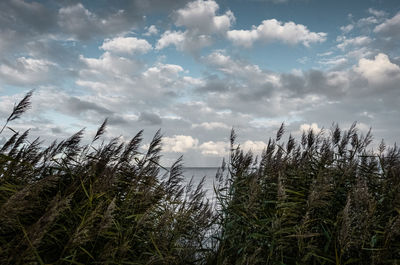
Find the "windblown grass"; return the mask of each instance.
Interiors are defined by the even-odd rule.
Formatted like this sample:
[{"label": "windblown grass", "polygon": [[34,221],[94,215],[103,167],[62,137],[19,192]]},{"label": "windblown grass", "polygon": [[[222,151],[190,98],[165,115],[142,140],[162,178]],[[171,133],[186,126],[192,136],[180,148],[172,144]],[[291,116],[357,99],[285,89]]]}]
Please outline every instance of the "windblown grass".
[{"label": "windblown grass", "polygon": [[[108,126],[105,119],[90,144],[81,144],[82,130],[63,141],[44,147],[39,139],[28,141],[29,131],[14,133],[0,149],[0,264],[247,264],[400,264],[400,152],[396,145],[391,148],[382,143],[376,152],[367,149],[372,140],[371,134],[360,135],[354,123],[346,132],[334,124],[330,132],[316,134],[312,131],[303,134],[299,142],[290,136],[286,142],[281,140],[284,133],[283,125],[258,159],[251,152],[245,153],[236,142],[235,132],[231,132],[231,150],[229,161],[223,164],[216,177],[219,184],[215,187],[217,204],[214,209],[208,202],[202,189],[202,183],[197,187],[182,184],[182,159],[177,160],[165,174],[160,174],[163,169],[160,165],[161,133],[157,132],[145,153],[141,152],[142,132],[138,132],[128,143],[121,143],[118,138],[98,143]],[[30,107],[31,91],[13,110],[2,130]]]},{"label": "windblown grass", "polygon": [[[46,148],[42,148],[40,140],[28,141],[28,131],[21,133],[15,132],[2,147],[0,153],[0,264],[86,264],[93,263],[116,264],[185,264],[204,263],[211,250],[206,247],[206,236],[212,223],[212,214],[210,206],[203,195],[202,183],[196,188],[182,184],[182,164],[180,158],[160,180],[160,166],[161,134],[157,131],[146,153],[138,152],[142,141],[142,132],[137,133],[128,144],[122,143],[116,138],[107,143],[96,144],[106,128],[106,120],[97,132],[90,145],[81,145],[82,130],[60,143],[54,142]],[[24,100],[25,110],[29,104],[30,93]]]},{"label": "windblown grass", "polygon": [[220,185],[217,191],[220,204],[219,219],[220,226],[219,247],[215,256],[214,264],[400,264],[400,151],[397,146],[388,149],[382,141],[377,153],[366,149],[373,139],[369,131],[364,137],[359,134],[354,123],[348,131],[342,131],[334,124],[329,134],[315,133],[311,130],[304,134],[298,144],[290,135],[287,143],[279,141],[284,131],[283,123],[275,138],[270,140],[259,161],[250,153],[244,153],[235,142],[236,135],[232,131],[230,161],[219,174]]}]

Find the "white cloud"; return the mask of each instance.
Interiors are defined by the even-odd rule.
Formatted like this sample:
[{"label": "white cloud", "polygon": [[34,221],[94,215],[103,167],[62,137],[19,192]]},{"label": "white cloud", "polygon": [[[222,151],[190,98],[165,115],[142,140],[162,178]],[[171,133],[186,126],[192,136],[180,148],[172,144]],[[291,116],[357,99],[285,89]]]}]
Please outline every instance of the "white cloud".
[{"label": "white cloud", "polygon": [[276,73],[262,71],[258,65],[250,64],[244,61],[236,60],[232,59],[229,55],[225,55],[223,51],[215,51],[202,59],[209,65],[214,67],[225,74],[231,76],[235,78],[240,78],[245,80],[250,83],[255,84],[261,84],[270,83],[274,85],[279,85],[279,77]]},{"label": "white cloud", "polygon": [[78,86],[90,88],[92,90],[101,93],[99,92],[103,91],[107,90],[108,86],[102,82],[88,81],[80,79],[76,79],[78,80],[75,82]]},{"label": "white cloud", "polygon": [[338,44],[337,47],[342,50],[349,46],[361,46],[369,44],[372,40],[367,36],[356,36],[358,37],[348,39],[345,37],[339,37],[338,39],[341,43]]},{"label": "white cloud", "polygon": [[220,141],[207,141],[209,142],[205,142],[199,146],[199,148],[201,152],[202,155],[209,156],[213,156],[222,157],[228,154],[229,153],[230,145],[228,142]]},{"label": "white cloud", "polygon": [[182,26],[192,31],[196,31],[197,33],[202,34],[224,33],[230,28],[231,24],[235,21],[235,17],[231,11],[228,11],[224,14],[219,16],[215,14],[218,11],[219,7],[215,1],[211,0],[206,1],[202,0],[198,0],[189,3],[182,9],[176,10],[176,17],[175,24],[178,26]]},{"label": "white cloud", "polygon": [[80,59],[88,68],[84,68],[80,71],[81,77],[97,74],[108,76],[112,75],[116,78],[120,78],[128,76],[132,74],[137,71],[138,67],[136,62],[127,58],[113,55],[109,52],[105,52],[100,58],[87,58],[82,55],[81,54]]},{"label": "white cloud", "polygon": [[151,26],[147,28],[147,32],[142,35],[147,36],[157,35],[159,32],[156,26],[155,25],[151,25]]},{"label": "white cloud", "polygon": [[88,89],[92,92],[96,92],[102,99],[102,104],[111,105],[111,109],[118,113],[124,111],[135,111],[142,112],[148,110],[153,106],[157,108],[166,107],[175,101],[179,101],[189,88],[196,85],[196,79],[185,75],[185,71],[180,65],[159,63],[146,67],[133,59],[120,56],[116,56],[107,51],[103,55],[98,58],[87,58],[81,55],[80,59],[83,64],[82,68],[79,72],[79,78],[76,84]]},{"label": "white cloud", "polygon": [[301,43],[306,46],[308,46],[312,43],[321,42],[325,42],[327,34],[322,32],[310,32],[307,27],[301,24],[296,24],[293,22],[288,22],[284,23],[275,19],[271,19],[269,20],[264,20],[259,26],[255,26],[250,30],[234,30],[228,31],[227,35],[230,40],[236,45],[247,47],[251,47],[255,41],[261,41],[265,42],[280,41],[293,45],[296,44]]},{"label": "white cloud", "polygon": [[374,54],[374,52],[369,48],[365,46],[363,47],[358,47],[355,49],[349,51],[346,55],[348,57],[354,58],[358,60],[362,58],[365,58],[370,56]]},{"label": "white cloud", "polygon": [[89,10],[81,3],[71,5],[67,5],[59,9],[57,16],[57,23],[61,30],[60,32],[65,33],[69,39],[82,40],[88,40],[97,35],[100,36],[114,35],[117,33],[127,32],[133,28],[138,20],[141,20],[141,18],[132,13],[129,17],[127,9],[116,9],[115,12],[112,11],[101,14],[97,14]]},{"label": "white cloud", "polygon": [[[213,156],[222,157],[228,155],[230,151],[230,145],[228,142],[222,141],[209,141],[202,143],[198,148],[204,156]],[[254,153],[259,155],[262,151],[267,145],[267,144],[261,141],[257,141],[247,140],[241,144],[240,145],[241,149],[245,151],[245,152],[250,151]]]},{"label": "white cloud", "polygon": [[188,3],[184,8],[175,11],[175,25],[179,27],[185,27],[184,31],[179,30],[177,31],[166,30],[161,36],[156,45],[156,49],[160,50],[173,44],[179,51],[195,52],[203,48],[211,45],[215,36],[224,36],[235,20],[233,13],[229,11],[222,15],[218,15],[216,14],[219,8],[218,4],[214,1],[210,0],[206,1],[202,0],[199,0]]},{"label": "white cloud", "polygon": [[99,21],[95,14],[92,13],[87,9],[80,3],[78,4],[60,8],[58,16],[59,16],[58,24],[64,31],[73,35],[80,39],[89,39],[89,33],[94,30],[97,30],[97,26]]},{"label": "white cloud", "polygon": [[212,41],[212,36],[203,34],[199,35],[193,34],[193,32],[187,31],[184,32],[180,31],[165,31],[161,36],[156,45],[156,50],[160,50],[166,47],[173,45],[179,50],[182,51],[193,52],[205,47],[211,45]]},{"label": "white cloud", "polygon": [[329,56],[333,54],[333,52],[331,51],[327,51],[329,52],[319,53],[318,52],[317,56],[324,57],[325,56]]},{"label": "white cloud", "polygon": [[117,37],[113,39],[106,39],[100,47],[101,49],[112,52],[119,53],[125,53],[132,54],[136,52],[141,53],[146,53],[152,49],[152,46],[146,40],[142,39],[138,39],[134,37]]},{"label": "white cloud", "polygon": [[185,81],[189,84],[193,85],[194,86],[200,86],[205,85],[205,84],[204,80],[200,78],[196,78],[189,76],[184,76],[183,79]]},{"label": "white cloud", "polygon": [[374,30],[375,33],[380,33],[391,37],[400,35],[400,12],[393,17],[389,19],[387,19],[382,23],[376,26]]},{"label": "white cloud", "polygon": [[255,154],[259,155],[267,146],[267,145],[265,142],[261,141],[256,141],[248,140],[241,144],[241,148],[246,152],[247,151],[251,151]]},{"label": "white cloud", "polygon": [[162,140],[163,151],[168,152],[186,153],[189,149],[195,149],[197,146],[199,141],[191,136],[183,135],[175,135],[172,137],[163,137]]},{"label": "white cloud", "polygon": [[183,49],[183,47],[185,39],[185,33],[181,31],[165,31],[157,42],[156,47],[157,50],[160,50],[171,45],[175,45],[176,46],[180,49]]},{"label": "white cloud", "polygon": [[319,133],[321,130],[321,128],[319,128],[317,123],[313,123],[311,124],[304,124],[300,125],[300,132],[308,132],[310,129],[313,130],[314,133]]},{"label": "white cloud", "polygon": [[181,72],[185,70],[181,67],[181,66],[173,64],[163,64],[159,63],[155,66],[151,67],[146,70],[143,74],[145,77],[154,78],[155,78],[158,76],[162,77],[162,76],[166,75],[171,76],[176,76]]},{"label": "white cloud", "polygon": [[380,52],[375,58],[371,60],[363,58],[359,60],[358,66],[353,67],[355,71],[363,76],[372,84],[381,84],[389,82],[391,83],[400,80],[400,67],[390,61],[387,55]]},{"label": "white cloud", "polygon": [[354,25],[352,24],[347,24],[349,25],[340,27],[340,30],[344,33],[348,33],[352,30],[354,29]]},{"label": "white cloud", "polygon": [[223,129],[227,129],[231,128],[227,125],[221,122],[205,122],[198,124],[194,124],[193,123],[192,128],[203,128],[207,130],[212,130],[220,128]]},{"label": "white cloud", "polygon": [[362,28],[363,27],[367,27],[367,26],[379,23],[379,21],[376,17],[372,16],[364,18],[362,18],[357,21],[357,26]]},{"label": "white cloud", "polygon": [[15,64],[4,64],[4,63],[0,65],[0,75],[5,81],[13,84],[26,85],[30,85],[40,83],[50,79],[49,74],[50,71],[56,64],[50,61],[43,59],[28,58],[24,57],[17,58]]},{"label": "white cloud", "polygon": [[348,60],[346,58],[342,57],[333,57],[335,58],[331,58],[320,60],[319,63],[321,64],[335,66],[341,65],[347,63]]},{"label": "white cloud", "polygon": [[301,64],[305,64],[311,59],[309,57],[305,56],[302,57],[297,59],[296,61],[300,63]]},{"label": "white cloud", "polygon": [[368,12],[371,14],[377,17],[384,17],[386,14],[386,12],[382,10],[378,10],[371,8],[370,9],[369,7]]}]

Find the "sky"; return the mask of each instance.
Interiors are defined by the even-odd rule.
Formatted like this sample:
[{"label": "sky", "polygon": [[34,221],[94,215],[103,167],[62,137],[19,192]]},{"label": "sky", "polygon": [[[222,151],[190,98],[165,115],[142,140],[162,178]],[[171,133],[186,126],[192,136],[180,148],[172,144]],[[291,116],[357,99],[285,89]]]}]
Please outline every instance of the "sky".
[{"label": "sky", "polygon": [[[209,0],[101,0],[97,1],[57,0],[52,1],[2,0],[0,4],[0,120],[5,121],[14,106],[27,92],[34,88],[32,107],[21,119],[13,121],[10,126],[17,130],[31,129],[31,137],[39,136],[47,143],[55,139],[65,139],[84,127],[86,140],[92,137],[105,118],[110,120],[105,138],[120,137],[120,141],[127,141],[140,130],[144,129],[143,151],[157,130],[161,129],[163,136],[163,164],[169,165],[182,154],[186,166],[219,166],[228,153],[230,129],[235,128],[242,148],[259,154],[284,121],[287,132],[297,137],[311,128],[317,132],[321,130],[327,133],[335,121],[344,130],[356,121],[361,134],[366,134],[371,127],[375,146],[383,139],[391,146],[400,138],[400,2],[396,0],[223,0],[219,1]],[[1,143],[11,133],[8,129],[0,138]]]}]

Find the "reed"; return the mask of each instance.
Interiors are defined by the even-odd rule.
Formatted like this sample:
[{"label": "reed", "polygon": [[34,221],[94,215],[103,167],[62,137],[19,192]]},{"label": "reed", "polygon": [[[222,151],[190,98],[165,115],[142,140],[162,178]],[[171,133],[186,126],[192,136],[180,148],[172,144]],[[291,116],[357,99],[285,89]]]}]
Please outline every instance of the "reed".
[{"label": "reed", "polygon": [[0,264],[239,264],[400,264],[400,151],[397,146],[387,147],[383,141],[375,152],[368,147],[372,140],[372,134],[360,135],[355,123],[347,130],[342,130],[334,123],[331,130],[318,133],[308,131],[297,141],[290,135],[283,141],[285,130],[283,123],[260,157],[256,157],[250,152],[244,152],[236,142],[236,135],[233,129],[230,137],[231,149],[228,161],[223,163],[217,174],[215,190],[217,201],[216,206],[209,203],[202,188],[204,180],[195,188],[191,183],[183,185],[182,157],[167,170],[160,166],[161,132],[156,133],[146,152],[140,152],[143,131],[138,132],[127,144],[116,138],[100,143],[107,126],[107,120],[101,125],[90,144],[82,144],[83,130],[62,141],[43,147],[40,139],[29,140],[29,130],[20,133],[7,126],[30,108],[31,91],[13,109],[2,130],[9,128],[13,133],[0,149]]},{"label": "reed", "polygon": [[213,264],[400,264],[400,151],[398,147],[388,148],[382,143],[377,153],[367,149],[373,138],[369,131],[365,136],[359,134],[355,122],[347,131],[341,131],[336,123],[329,132],[315,133],[311,130],[303,134],[301,141],[297,143],[290,135],[286,143],[280,140],[284,131],[283,123],[275,139],[271,139],[258,162],[251,152],[244,153],[236,143],[234,131],[231,137],[231,152],[229,162],[219,176],[220,184],[216,190],[220,206],[218,222],[220,229],[218,236],[219,246],[216,252]]},{"label": "reed", "polygon": [[[137,133],[127,144],[121,142],[116,138],[107,143],[97,143],[106,130],[107,120],[100,127],[89,146],[81,144],[83,129],[62,142],[54,142],[46,148],[42,147],[39,139],[28,142],[29,130],[23,133],[15,132],[2,147],[0,153],[0,264],[88,264],[92,263],[111,264],[185,264],[204,263],[211,250],[207,246],[206,236],[213,219],[211,207],[205,197],[200,184],[198,188],[182,184],[182,159],[172,165],[169,171],[160,172],[161,133],[157,132],[145,153],[138,151],[142,141],[142,132]],[[30,105],[31,91],[17,106],[5,124],[19,117]]]}]

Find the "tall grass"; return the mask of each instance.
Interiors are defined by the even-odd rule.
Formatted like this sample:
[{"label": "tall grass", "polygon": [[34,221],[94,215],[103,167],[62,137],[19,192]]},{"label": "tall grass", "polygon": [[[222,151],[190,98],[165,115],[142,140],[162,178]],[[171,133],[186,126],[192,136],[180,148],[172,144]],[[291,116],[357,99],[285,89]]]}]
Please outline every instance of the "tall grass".
[{"label": "tall grass", "polygon": [[250,152],[245,154],[235,142],[235,133],[231,134],[231,151],[229,163],[219,175],[220,185],[217,190],[220,205],[219,218],[220,232],[218,237],[219,247],[215,256],[214,264],[400,264],[400,150],[396,146],[389,148],[382,142],[376,153],[366,149],[373,139],[369,131],[365,136],[360,135],[354,123],[348,131],[342,131],[335,124],[329,133],[315,133],[311,130],[303,134],[299,143],[289,136],[287,143],[280,140],[284,132],[283,123],[275,139],[271,139],[258,162]]},{"label": "tall grass", "polygon": [[[87,145],[80,144],[83,134],[82,130],[62,142],[55,142],[43,149],[40,140],[28,141],[28,131],[21,133],[15,132],[3,146],[0,151],[0,264],[86,264],[93,263],[116,264],[185,264],[204,263],[210,251],[206,237],[213,220],[210,206],[205,198],[201,183],[196,187],[182,184],[182,163],[181,158],[163,175],[159,164],[161,145],[161,134],[157,132],[145,153],[138,151],[142,141],[142,132],[137,133],[128,143],[121,143],[117,137],[106,143],[96,144],[106,128],[106,120],[95,135],[91,144]],[[30,93],[24,100],[25,111],[29,106]]]},{"label": "tall grass", "polygon": [[145,153],[141,152],[142,130],[126,144],[115,138],[106,143],[100,141],[107,127],[107,120],[101,125],[90,144],[81,144],[83,130],[62,141],[43,147],[40,139],[28,140],[30,130],[20,133],[7,126],[9,122],[19,118],[30,106],[31,91],[13,110],[2,130],[9,128],[14,132],[0,149],[0,264],[312,264],[400,264],[400,151],[398,147],[386,147],[383,141],[375,152],[367,148],[373,139],[369,131],[364,137],[359,133],[354,123],[346,132],[334,124],[330,131],[316,133],[310,130],[297,141],[291,135],[283,142],[284,129],[283,124],[274,139],[270,139],[267,147],[258,159],[250,152],[245,153],[236,142],[235,132],[231,132],[231,149],[229,160],[222,165],[216,177],[218,183],[215,187],[217,202],[215,208],[209,204],[202,189],[203,181],[196,187],[182,184],[182,160],[178,159],[167,172],[160,164],[161,134],[157,132]]}]

